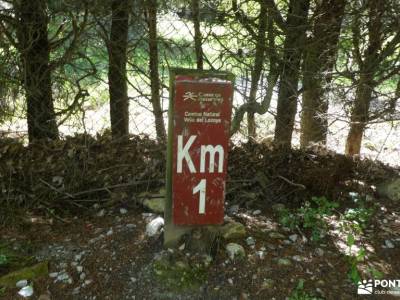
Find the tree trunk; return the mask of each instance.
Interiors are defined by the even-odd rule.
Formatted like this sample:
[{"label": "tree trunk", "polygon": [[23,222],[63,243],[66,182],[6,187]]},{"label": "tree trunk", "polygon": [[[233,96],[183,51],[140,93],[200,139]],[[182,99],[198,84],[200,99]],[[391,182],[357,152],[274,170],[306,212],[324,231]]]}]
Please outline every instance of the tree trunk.
[{"label": "tree trunk", "polygon": [[372,96],[373,87],[372,86],[373,77],[372,74],[362,74],[357,88],[355,101],[351,116],[351,124],[349,133],[347,137],[345,152],[346,154],[351,156],[360,154],[362,139],[365,127],[368,121],[370,103]]},{"label": "tree trunk", "polygon": [[110,113],[112,137],[115,139],[127,138],[129,133],[129,105],[127,89],[126,69],[127,57],[128,36],[129,18],[129,0],[113,0],[112,5],[112,18],[110,38],[108,43],[109,65],[108,75],[109,83],[110,105]]},{"label": "tree trunk", "polygon": [[160,142],[164,143],[166,139],[166,134],[164,122],[163,117],[163,112],[162,107],[160,101],[160,87],[158,67],[158,55],[157,32],[157,0],[147,0],[147,19],[149,34],[149,65],[150,69],[151,91],[151,101],[153,109],[153,113],[155,117],[155,121],[157,137]]},{"label": "tree trunk", "polygon": [[310,0],[290,0],[287,21],[286,35],[284,43],[283,65],[280,77],[277,110],[275,133],[274,139],[275,143],[285,148],[290,148],[297,106],[299,71],[301,58],[304,45],[305,36],[305,32],[307,25],[307,18]]},{"label": "tree trunk", "polygon": [[192,0],[192,12],[193,16],[194,34],[195,49],[197,69],[202,71],[203,67],[203,58],[202,41],[202,37],[200,29],[200,18],[199,14],[200,8],[200,1],[198,0]]},{"label": "tree trunk", "polygon": [[[267,9],[265,5],[261,3],[261,8],[259,18],[258,32],[257,36],[254,65],[251,74],[251,84],[249,98],[248,102],[250,103],[250,106],[254,106],[256,102],[256,98],[258,87],[258,83],[260,79],[263,68],[264,61],[265,57],[266,40],[267,18]],[[248,136],[252,138],[256,138],[256,133],[255,112],[251,110],[247,114],[248,132]]]},{"label": "tree trunk", "polygon": [[365,59],[359,62],[360,64],[360,75],[357,86],[356,95],[351,115],[351,120],[349,133],[347,137],[345,151],[346,155],[352,156],[360,154],[361,147],[364,130],[369,120],[369,109],[373,91],[376,86],[376,82],[374,79],[376,73],[379,65],[379,51],[382,46],[382,16],[385,10],[385,0],[369,0],[367,3],[369,11],[368,12],[369,19],[368,24],[368,44],[364,54]]},{"label": "tree trunk", "polygon": [[58,139],[58,132],[53,103],[51,77],[51,70],[49,64],[50,54],[50,50],[48,38],[48,17],[46,13],[46,0],[40,0],[34,1],[28,0],[21,0],[16,6],[16,16],[18,19],[17,34],[19,42],[23,75],[23,85],[25,90],[27,103],[27,111],[28,133],[30,142],[40,139]]},{"label": "tree trunk", "polygon": [[320,6],[316,11],[316,17],[313,30],[313,36],[309,41],[305,52],[303,66],[303,87],[302,104],[301,127],[301,136],[300,141],[301,147],[305,147],[311,142],[322,142],[326,145],[328,125],[327,115],[328,111],[328,99],[325,97],[328,90],[325,86],[329,85],[332,79],[331,72],[336,59],[340,30],[345,8],[346,0],[324,0]]}]

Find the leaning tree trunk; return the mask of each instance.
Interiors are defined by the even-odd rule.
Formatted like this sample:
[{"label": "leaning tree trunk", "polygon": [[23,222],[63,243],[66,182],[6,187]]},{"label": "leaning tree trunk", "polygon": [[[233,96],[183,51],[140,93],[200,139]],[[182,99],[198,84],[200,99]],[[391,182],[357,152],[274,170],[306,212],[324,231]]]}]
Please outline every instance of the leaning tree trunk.
[{"label": "leaning tree trunk", "polygon": [[193,16],[194,34],[195,51],[196,55],[196,61],[198,71],[203,69],[203,58],[202,41],[202,37],[200,27],[200,0],[192,0],[192,12]]},{"label": "leaning tree trunk", "polygon": [[384,0],[369,0],[367,4],[369,8],[368,15],[369,19],[368,24],[368,45],[364,53],[365,60],[359,62],[360,64],[360,75],[357,86],[356,94],[351,115],[351,120],[349,133],[346,140],[345,153],[350,156],[359,155],[361,148],[363,134],[366,126],[369,120],[369,109],[373,91],[376,86],[376,82],[373,80],[378,69],[380,57],[379,51],[382,46],[382,16],[385,10],[385,4]]},{"label": "leaning tree trunk", "polygon": [[157,138],[160,142],[165,142],[166,137],[166,133],[165,128],[163,117],[163,112],[160,100],[160,85],[158,67],[158,55],[157,32],[157,0],[147,0],[147,19],[149,34],[148,40],[149,46],[149,66],[150,70],[151,90],[151,101],[153,109],[153,113],[155,118],[155,124],[156,128]]},{"label": "leaning tree trunk", "polygon": [[108,75],[109,83],[110,105],[110,113],[112,137],[116,139],[124,138],[128,137],[129,131],[129,105],[127,89],[126,67],[127,59],[128,34],[129,18],[129,0],[113,0],[112,5],[112,18],[110,38],[108,42],[109,66]]},{"label": "leaning tree trunk", "polygon": [[321,5],[317,10],[313,31],[313,37],[308,41],[305,52],[303,66],[303,85],[302,104],[301,127],[301,134],[300,141],[301,147],[305,147],[311,142],[321,142],[325,144],[327,139],[328,122],[327,118],[328,108],[328,101],[326,95],[328,90],[324,85],[328,86],[332,79],[331,72],[336,59],[340,30],[343,17],[346,0],[324,0]]},{"label": "leaning tree trunk", "polygon": [[27,117],[29,142],[40,139],[58,139],[58,132],[53,103],[51,77],[51,69],[49,64],[50,56],[50,48],[48,38],[48,17],[46,13],[47,5],[45,0],[38,0],[34,1],[28,0],[20,0],[16,6],[16,17],[18,18],[17,33],[19,44],[19,50],[21,54],[21,58],[23,79],[22,80],[26,95],[27,105]]},{"label": "leaning tree trunk", "polygon": [[[254,106],[256,102],[256,96],[258,88],[258,84],[262,73],[265,56],[266,42],[267,16],[267,10],[266,5],[261,4],[261,8],[259,17],[259,21],[257,39],[256,44],[255,59],[253,68],[251,74],[251,84],[249,98],[248,102],[249,102],[251,106]],[[249,110],[247,114],[248,132],[248,136],[252,138],[256,138],[256,134],[255,111]]]},{"label": "leaning tree trunk", "polygon": [[305,38],[305,32],[307,25],[307,18],[310,0],[291,0],[289,4],[286,33],[284,44],[283,65],[280,77],[277,108],[276,123],[274,140],[277,145],[286,148],[291,148],[291,143],[292,135],[294,127],[294,122],[297,109],[298,84],[300,64]]}]

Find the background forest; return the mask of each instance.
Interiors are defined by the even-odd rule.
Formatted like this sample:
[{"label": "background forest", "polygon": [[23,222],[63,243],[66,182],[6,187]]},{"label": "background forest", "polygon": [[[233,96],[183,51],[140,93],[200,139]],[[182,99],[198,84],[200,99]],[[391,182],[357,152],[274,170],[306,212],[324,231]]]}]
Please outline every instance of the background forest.
[{"label": "background forest", "polygon": [[[395,0],[5,0],[0,0],[0,298],[9,299],[208,299],[356,299],[362,280],[399,280],[400,274],[400,2]],[[225,218],[222,226],[195,228],[181,239],[177,249],[163,249],[167,125],[170,83],[169,70],[176,67],[203,70],[229,71],[235,75],[235,82],[225,196]],[[373,291],[384,299],[400,294],[398,284],[393,286],[372,286]]]},{"label": "background forest", "polygon": [[1,67],[0,85],[2,137],[26,137],[27,132],[30,141],[43,138],[54,139],[78,133],[101,133],[110,129],[114,138],[134,134],[146,133],[160,141],[165,140],[165,122],[168,97],[168,67],[181,67],[232,71],[236,76],[236,84],[232,133],[238,141],[247,137],[260,140],[267,137],[284,146],[299,145],[306,148],[311,142],[325,144],[337,151],[352,155],[366,153],[398,161],[399,146],[396,142],[399,114],[397,102],[400,95],[399,66],[400,47],[399,18],[400,4],[395,0],[364,1],[327,0],[323,1],[127,1],[1,1]]}]

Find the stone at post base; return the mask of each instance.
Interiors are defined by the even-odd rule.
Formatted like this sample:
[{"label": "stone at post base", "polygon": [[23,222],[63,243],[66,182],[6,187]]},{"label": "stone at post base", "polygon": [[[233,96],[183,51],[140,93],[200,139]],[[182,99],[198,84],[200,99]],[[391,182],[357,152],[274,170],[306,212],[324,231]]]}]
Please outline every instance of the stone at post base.
[{"label": "stone at post base", "polygon": [[205,226],[193,228],[192,231],[184,236],[184,240],[186,247],[189,251],[193,253],[204,254],[210,255],[211,254],[215,254],[214,251],[218,242],[220,235],[218,231],[218,226],[208,225],[210,226]]},{"label": "stone at post base", "polygon": [[231,221],[221,225],[189,226],[178,226],[171,223],[165,225],[164,238],[164,248],[179,248],[184,242],[185,246],[185,249],[191,252],[196,253],[211,254],[213,250],[220,239],[227,241],[231,241],[243,239],[246,235],[246,230],[244,225],[238,222]]},{"label": "stone at post base", "polygon": [[167,222],[164,227],[164,248],[177,248],[183,236],[191,231],[191,228],[189,227],[176,226],[171,222]]},{"label": "stone at post base", "polygon": [[169,223],[165,224],[164,237],[164,248],[178,248],[183,243],[185,243],[185,249],[192,251],[190,252],[209,254],[214,245],[216,241],[220,236],[220,226],[209,225],[207,226],[179,226]]}]

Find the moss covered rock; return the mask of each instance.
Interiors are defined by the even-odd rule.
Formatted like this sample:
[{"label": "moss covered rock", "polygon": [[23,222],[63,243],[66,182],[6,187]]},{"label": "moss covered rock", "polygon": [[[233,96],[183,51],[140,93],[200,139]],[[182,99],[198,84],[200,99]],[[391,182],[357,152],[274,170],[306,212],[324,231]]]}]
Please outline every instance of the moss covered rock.
[{"label": "moss covered rock", "polygon": [[160,214],[164,212],[165,202],[165,198],[163,197],[159,197],[161,198],[150,198],[144,199],[143,204],[144,207],[155,213]]},{"label": "moss covered rock", "polygon": [[238,222],[229,222],[221,227],[219,231],[220,231],[220,235],[226,240],[243,239],[246,235],[246,230],[244,225]]},{"label": "moss covered rock", "polygon": [[175,258],[165,253],[157,256],[153,263],[153,269],[155,274],[163,285],[169,289],[174,290],[187,290],[198,289],[203,284],[206,279],[206,272],[209,265],[209,260],[204,258],[204,264],[202,261],[195,263],[190,262],[184,258]]},{"label": "moss covered rock", "polygon": [[29,280],[35,279],[40,277],[47,276],[48,274],[48,262],[42,262],[33,266],[24,268],[10,273],[0,277],[0,287],[15,287],[16,282],[17,282],[24,279]]},{"label": "moss covered rock", "polygon": [[400,178],[396,178],[398,179],[391,180],[387,182],[385,182],[377,186],[377,191],[380,196],[386,197],[394,201],[400,201]]}]

